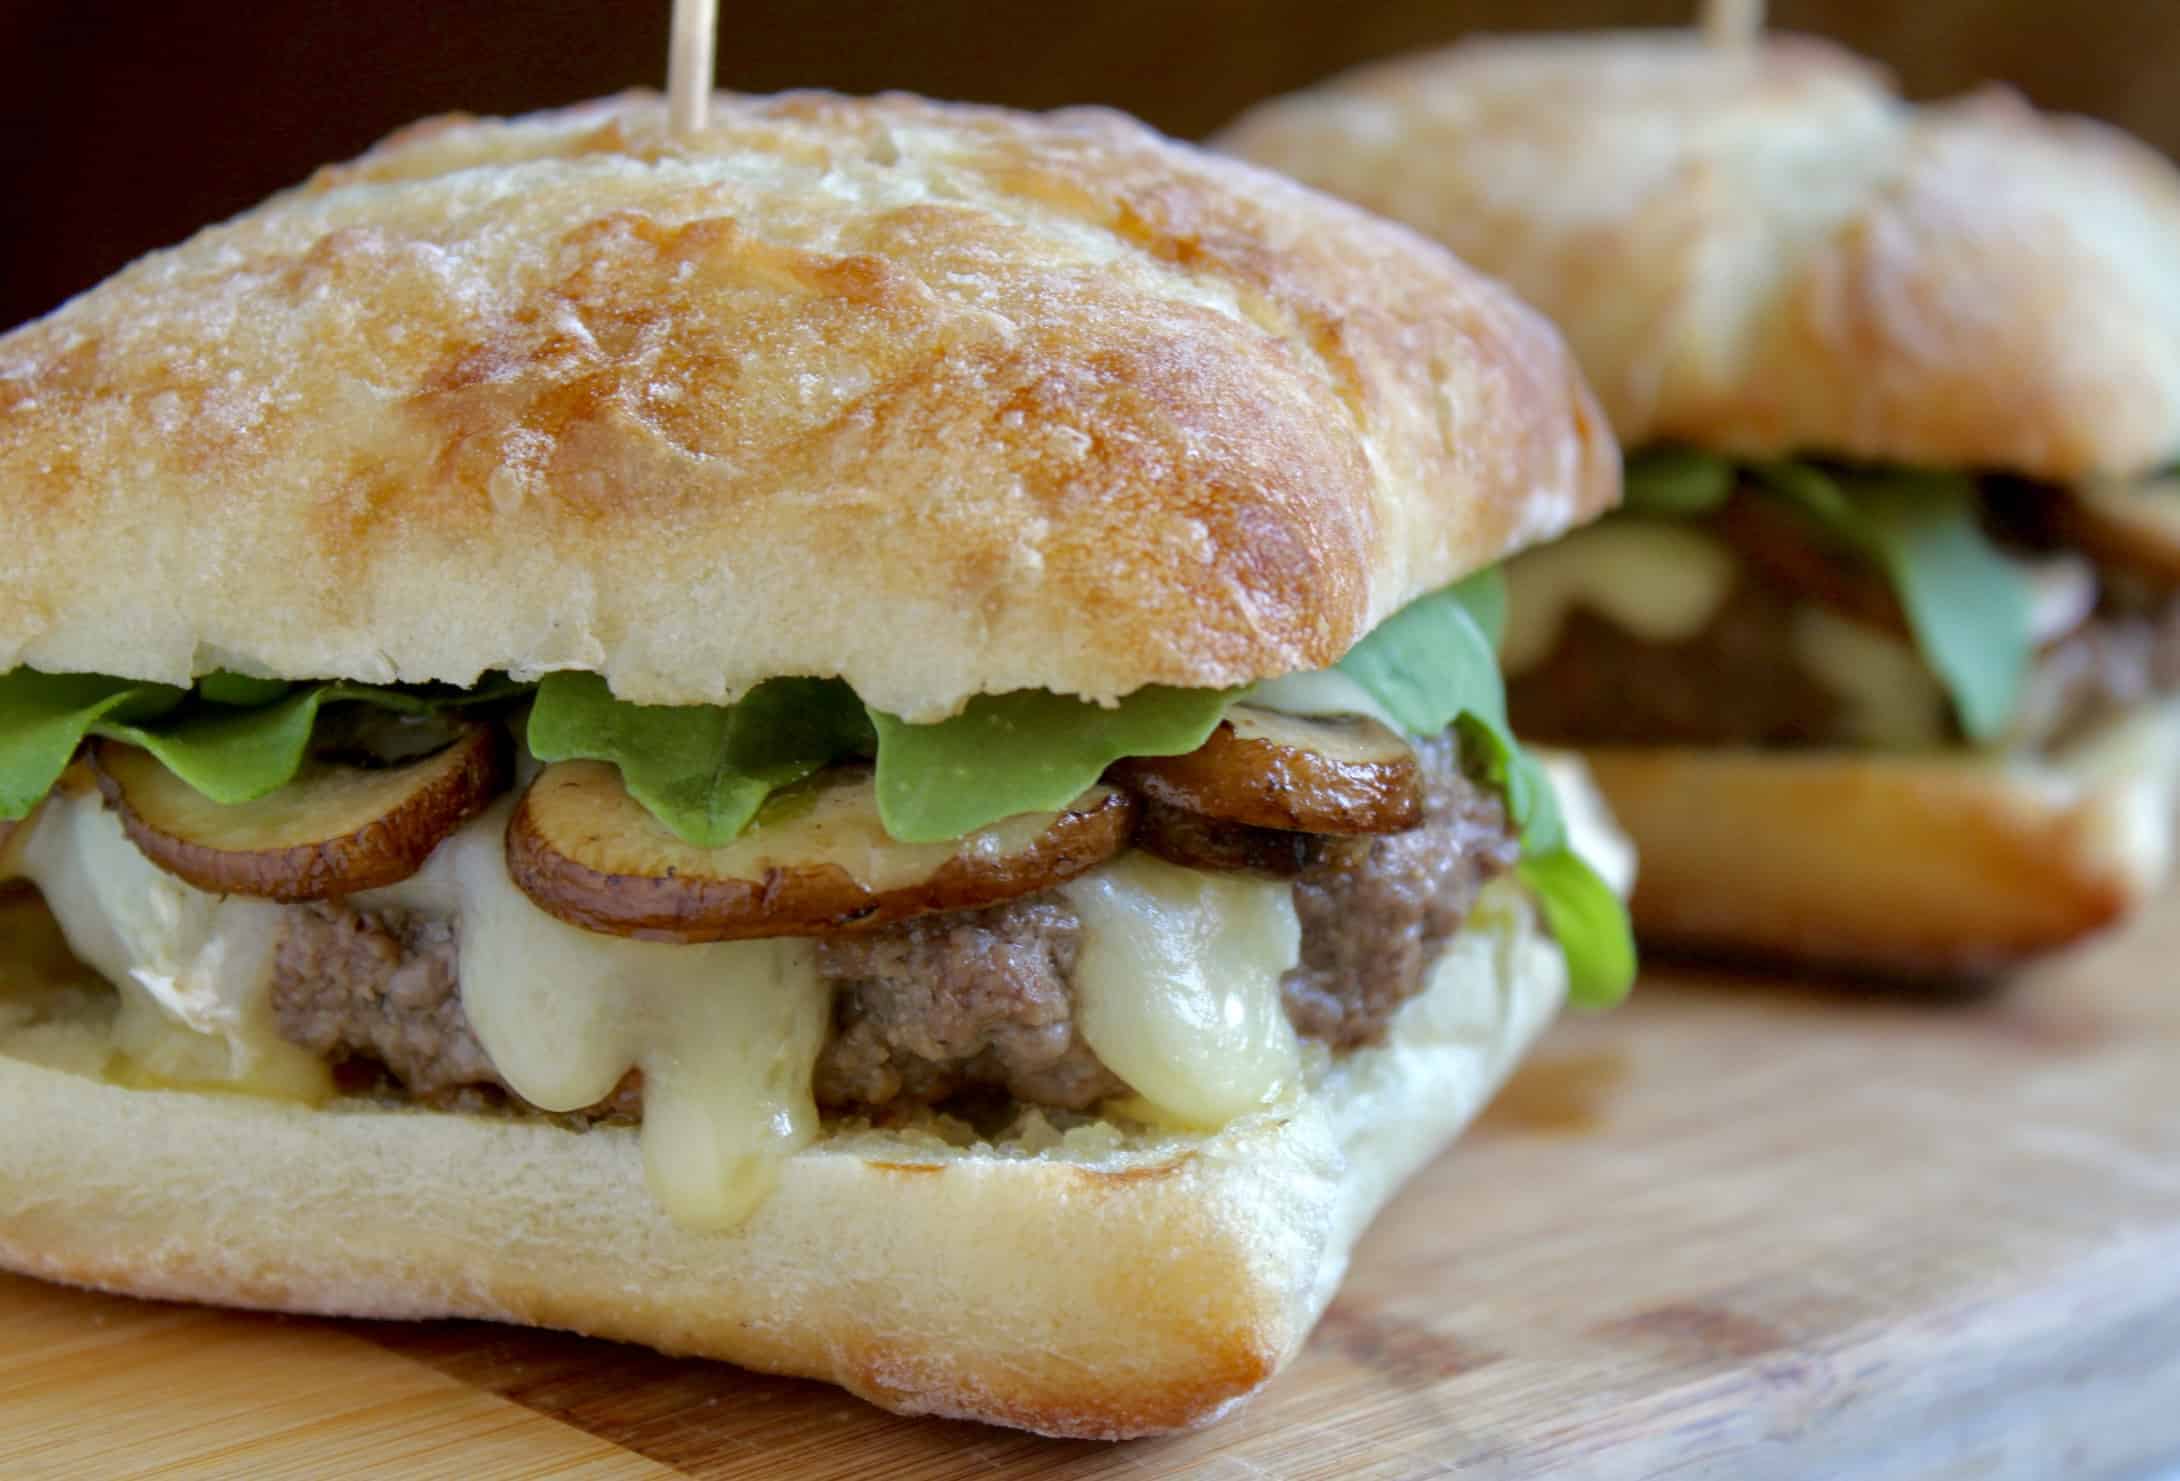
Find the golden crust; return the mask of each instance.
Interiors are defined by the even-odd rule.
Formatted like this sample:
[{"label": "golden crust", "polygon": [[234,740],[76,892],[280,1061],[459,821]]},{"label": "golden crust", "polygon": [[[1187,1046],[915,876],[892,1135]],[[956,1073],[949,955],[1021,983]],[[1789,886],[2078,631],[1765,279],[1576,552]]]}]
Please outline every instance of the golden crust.
[{"label": "golden crust", "polygon": [[1584,759],[1642,860],[1631,910],[1647,944],[1910,976],[1973,975],[2065,945],[2115,922],[2146,901],[2170,873],[2180,777],[2180,704],[2137,714],[2054,763],[1979,761],[1959,757],[1668,748],[1591,750]]},{"label": "golden crust", "polygon": [[1476,934],[1396,1021],[1390,1044],[1339,1060],[1312,1091],[1207,1138],[1155,1138],[1010,1155],[877,1132],[832,1137],[786,1163],[780,1186],[748,1225],[731,1235],[696,1234],[667,1223],[648,1197],[635,1133],[341,1103],[324,1111],[261,1098],[126,1089],[52,1065],[0,1054],[0,1267],[125,1293],[301,1312],[393,1318],[474,1317],[560,1327],[837,1383],[884,1407],[1009,1424],[1057,1435],[1116,1438],[1206,1424],[1259,1387],[1295,1352],[1330,1298],[1363,1227],[1400,1182],[1470,1119],[1558,1006],[1566,978],[1559,952],[1516,907],[1506,933]]},{"label": "golden crust", "polygon": [[884,709],[934,720],[977,693],[1036,686],[1106,701],[1150,682],[1215,687],[1327,664],[1404,601],[1604,509],[1618,490],[1611,439],[1554,331],[1507,294],[1411,234],[1252,168],[1182,147],[1104,111],[1034,116],[903,98],[722,97],[699,139],[669,140],[658,98],[634,95],[517,120],[437,119],[128,271],[0,343],[0,671],[16,663],[174,681],[220,666],[281,675],[468,683],[484,670],[594,669],[639,702],[718,702],[773,674],[839,675]]},{"label": "golden crust", "polygon": [[1937,106],[1906,105],[1880,71],[1825,43],[1776,34],[1746,56],[1720,51],[1689,32],[1486,39],[1360,71],[1244,115],[1222,146],[1418,227],[1509,284],[1563,327],[1626,444],[1671,440],[1759,455],[1806,451],[1925,465],[1995,467],[2052,479],[2142,471],[2180,454],[2180,175],[2132,138],[2084,120],[2044,116],[2000,90]]}]

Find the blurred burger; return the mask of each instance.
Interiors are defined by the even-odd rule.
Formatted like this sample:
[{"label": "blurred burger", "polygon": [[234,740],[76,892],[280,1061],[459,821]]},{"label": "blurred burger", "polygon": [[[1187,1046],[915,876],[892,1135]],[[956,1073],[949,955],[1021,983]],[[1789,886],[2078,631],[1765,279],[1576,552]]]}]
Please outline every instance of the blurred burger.
[{"label": "blurred burger", "polygon": [[1517,729],[1584,749],[1645,861],[1634,914],[1646,937],[1678,946],[1917,974],[1978,972],[2076,939],[2140,904],[2166,870],[2180,742],[2180,486],[2163,475],[2180,449],[2180,188],[2168,163],[2110,128],[2038,114],[1999,90],[1935,107],[1904,104],[1878,70],[1826,43],[1784,36],[1741,50],[1663,32],[1481,40],[1360,71],[1246,114],[1223,146],[1414,225],[1508,282],[1564,329],[1629,452],[1624,513],[1509,568],[1514,608],[1503,651]]}]

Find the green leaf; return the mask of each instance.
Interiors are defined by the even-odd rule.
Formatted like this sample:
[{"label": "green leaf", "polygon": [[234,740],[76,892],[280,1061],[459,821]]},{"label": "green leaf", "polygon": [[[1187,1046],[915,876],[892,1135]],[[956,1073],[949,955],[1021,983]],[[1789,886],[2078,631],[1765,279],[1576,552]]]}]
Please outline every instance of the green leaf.
[{"label": "green leaf", "polygon": [[1110,764],[1124,757],[1182,754],[1200,746],[1222,719],[1234,692],[1152,686],[1127,695],[1113,709],[1039,690],[973,698],[961,714],[936,724],[913,725],[873,708],[869,713],[878,741],[876,784],[881,817],[889,835],[908,842],[954,839],[1012,814],[1062,809],[1095,783]]},{"label": "green leaf", "polygon": [[239,708],[240,687],[222,686],[229,700],[189,706],[154,724],[138,727],[101,724],[95,733],[144,747],[189,786],[214,802],[230,805],[256,800],[289,783],[306,760],[321,711],[329,705],[357,703],[417,716],[490,702],[523,693],[530,687],[494,674],[469,690],[444,685],[380,686],[332,682],[307,687],[283,686],[284,698],[253,708]]},{"label": "green leaf", "polygon": [[1862,473],[1840,481],[1806,465],[1784,464],[1757,469],[1765,481],[1878,562],[1891,580],[1921,653],[1949,692],[1965,732],[1982,741],[2002,732],[2016,706],[2033,651],[2030,590],[2022,574],[1982,533],[1974,482],[1967,475],[1899,472]]},{"label": "green leaf", "polygon": [[101,726],[98,733],[144,747],[194,790],[218,803],[232,805],[265,796],[292,779],[305,759],[318,712],[335,686],[321,686],[300,691],[274,705],[253,709],[208,707],[177,717],[175,724],[153,728]]},{"label": "green leaf", "polygon": [[1632,985],[1638,966],[1631,925],[1621,900],[1571,848],[1562,847],[1539,854],[1525,854],[1516,868],[1520,878],[1529,887],[1568,963],[1570,1001],[1580,1006],[1605,1007],[1623,1000]]},{"label": "green leaf", "polygon": [[293,686],[286,680],[260,678],[223,671],[219,671],[197,679],[195,691],[198,697],[212,704],[252,708],[271,704],[286,696]]},{"label": "green leaf", "polygon": [[46,796],[87,735],[103,721],[148,720],[180,704],[186,692],[177,688],[85,675],[49,675],[25,668],[0,676],[0,821],[20,820]]},{"label": "green leaf", "polygon": [[614,699],[603,677],[585,673],[556,673],[542,681],[528,721],[527,746],[540,761],[593,759],[617,765],[630,794],[678,837],[697,847],[720,847],[738,836],[770,795],[846,755],[867,751],[872,739],[863,711],[846,685],[830,680],[785,677],[761,684],[731,706],[642,706]]},{"label": "green leaf", "polygon": [[1485,783],[1499,788],[1522,841],[1521,876],[1537,900],[1568,961],[1572,996],[1576,1002],[1604,1006],[1626,994],[1636,969],[1632,932],[1623,904],[1568,847],[1557,795],[1544,771],[1516,742],[1506,721],[1504,691],[1491,631],[1503,616],[1503,586],[1492,572],[1417,600],[1367,636],[1338,664],[1340,669],[1372,694],[1404,727],[1417,734],[1432,734],[1452,723],[1459,731],[1465,756]]},{"label": "green leaf", "polygon": [[1977,520],[1972,492],[1961,490],[1941,499],[1895,487],[1868,490],[1862,497],[1865,517],[1883,551],[1918,643],[1954,697],[1965,731],[1979,741],[2000,734],[2015,710],[2032,655],[2032,594],[2020,571],[1990,544]]},{"label": "green leaf", "polygon": [[1457,724],[1467,754],[1488,782],[1500,789],[1527,848],[1555,848],[1563,834],[1555,795],[1538,767],[1515,742],[1507,719],[1503,683],[1496,656],[1496,630],[1504,622],[1505,596],[1503,579],[1495,568],[1414,601],[1361,640],[1337,667],[1373,695],[1407,731],[1426,736]]},{"label": "green leaf", "polygon": [[1850,541],[1859,542],[1854,507],[1839,484],[1826,473],[1810,465],[1790,462],[1752,464],[1749,470],[1762,485],[1796,503],[1830,529]]},{"label": "green leaf", "polygon": [[354,702],[416,714],[508,697],[529,687],[496,676],[468,691],[447,686],[388,687],[331,683],[307,687],[230,675],[207,676],[195,694],[169,686],[82,675],[56,676],[21,670],[0,677],[0,820],[20,818],[45,795],[85,738],[94,735],[143,747],[199,793],[224,805],[256,800],[291,781],[306,756],[320,710],[327,704]]},{"label": "green leaf", "polygon": [[1477,715],[1499,732],[1506,732],[1504,692],[1495,649],[1504,622],[1506,598],[1503,578],[1495,568],[1415,600],[1368,633],[1338,663],[1339,670],[1368,690],[1404,728],[1417,735],[1435,735],[1464,713]]},{"label": "green leaf", "polygon": [[1736,487],[1737,471],[1731,462],[1715,455],[1684,449],[1660,449],[1629,456],[1625,463],[1622,507],[1628,512],[1670,517],[1693,517],[1713,512],[1725,504]]},{"label": "green leaf", "polygon": [[1492,567],[1471,575],[1449,589],[1453,599],[1464,608],[1483,634],[1495,653],[1504,635],[1509,604],[1507,585],[1501,568]]}]

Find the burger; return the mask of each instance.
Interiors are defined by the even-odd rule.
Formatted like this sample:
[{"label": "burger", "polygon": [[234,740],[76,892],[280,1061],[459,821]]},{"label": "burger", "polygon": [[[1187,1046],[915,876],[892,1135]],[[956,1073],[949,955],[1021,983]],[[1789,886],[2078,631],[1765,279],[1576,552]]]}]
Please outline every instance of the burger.
[{"label": "burger", "polygon": [[1508,283],[1562,326],[1628,451],[1624,512],[1508,569],[1513,608],[1502,652],[1517,730],[1582,749],[1644,859],[1633,914],[1645,938],[1667,947],[1907,976],[1977,976],[2080,938],[2140,905],[2166,871],[2180,743],[2180,485],[2167,476],[2180,447],[2180,183],[2169,163],[2109,127],[2039,114],[2002,90],[1930,107],[1903,103],[1881,71],[1822,41],[1781,35],[1742,50],[1658,31],[1483,40],[1368,68],[1246,114],[1223,145],[1418,227]]},{"label": "burger", "polygon": [[1408,231],[1100,111],[1034,116],[896,97],[719,98],[706,128],[677,133],[657,98],[635,95],[525,118],[424,123],[0,338],[0,1027],[0,1265],[142,1296],[377,1317],[470,1316],[562,1327],[839,1383],[881,1404],[1094,1437],[1199,1424],[1256,1388],[1300,1345],[1372,1212],[1473,1113],[1564,998],[1611,1000],[1633,970],[1619,896],[1627,860],[1576,773],[1539,763],[1508,732],[1495,658],[1501,556],[1600,513],[1619,496],[1619,456],[1577,371],[1543,320]]}]

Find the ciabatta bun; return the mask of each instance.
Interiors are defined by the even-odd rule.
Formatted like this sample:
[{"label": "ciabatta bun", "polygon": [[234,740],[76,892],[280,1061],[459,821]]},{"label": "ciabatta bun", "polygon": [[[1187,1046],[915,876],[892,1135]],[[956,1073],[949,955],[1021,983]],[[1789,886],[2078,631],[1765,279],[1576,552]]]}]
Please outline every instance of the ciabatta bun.
[{"label": "ciabatta bun", "polygon": [[1408,232],[1255,168],[1186,148],[1106,111],[1032,115],[910,99],[720,97],[701,136],[669,137],[662,100],[638,94],[521,119],[431,122],[126,272],[0,342],[0,672],[17,665],[176,682],[220,666],[279,677],[470,683],[483,671],[593,670],[640,703],[717,703],[777,674],[841,676],[869,703],[918,721],[943,718],[976,693],[1036,687],[1106,701],[1151,683],[1215,688],[1327,665],[1409,599],[1599,512],[1617,497],[1617,454],[1557,334],[1502,289]]},{"label": "ciabatta bun", "polygon": [[1223,147],[1410,224],[1507,282],[1566,332],[1626,446],[1672,441],[1762,457],[1815,452],[1928,467],[1999,468],[2053,480],[2142,472],[2180,454],[2180,174],[2147,146],[2099,123],[2040,114],[1999,90],[1935,107],[1905,104],[1880,70],[1823,41],[1775,34],[1747,51],[1715,47],[1692,31],[1482,39],[1366,68],[1248,112],[1219,141]]},{"label": "ciabatta bun", "polygon": [[2054,761],[1974,759],[1959,753],[1800,752],[1694,748],[1600,749],[1584,753],[1597,783],[1639,851],[1642,867],[1631,904],[1637,928],[1649,945],[1911,976],[1951,977],[1993,970],[2091,934],[2142,904],[2169,874],[2180,803],[2180,702],[2169,702],[2122,721]]}]

